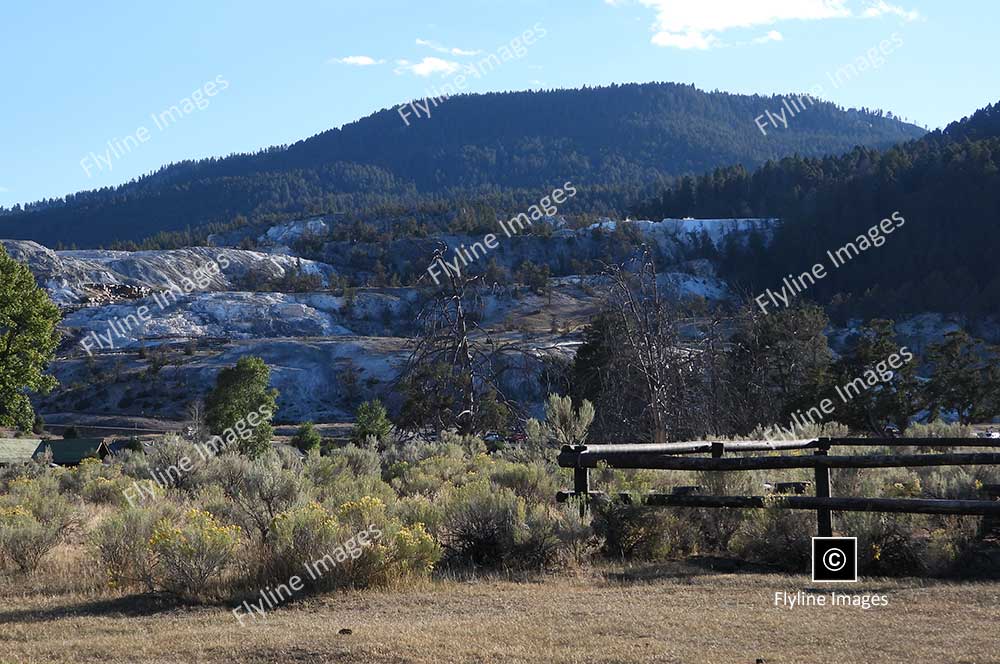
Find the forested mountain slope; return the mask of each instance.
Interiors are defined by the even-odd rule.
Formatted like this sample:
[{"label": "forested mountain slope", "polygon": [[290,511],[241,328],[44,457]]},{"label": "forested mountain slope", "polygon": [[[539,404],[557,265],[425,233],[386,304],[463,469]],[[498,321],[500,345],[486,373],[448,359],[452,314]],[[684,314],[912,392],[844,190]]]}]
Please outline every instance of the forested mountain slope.
[{"label": "forested mountain slope", "polygon": [[1000,270],[996,267],[1000,250],[1000,103],[919,139],[886,149],[857,148],[839,157],[815,158],[789,157],[751,171],[741,167],[721,169],[697,178],[687,178],[632,211],[639,216],[776,216],[786,220],[765,251],[761,243],[751,243],[750,254],[738,246],[724,260],[729,273],[753,292],[780,285],[783,277],[807,271],[829,251],[836,251],[897,211],[906,223],[849,262],[811,286],[806,296],[855,316],[893,315],[925,311],[960,312],[977,318],[1000,313]]},{"label": "forested mountain slope", "polygon": [[268,214],[311,214],[352,211],[388,204],[409,205],[430,200],[457,200],[487,192],[521,192],[514,198],[535,201],[555,184],[573,179],[585,194],[575,203],[602,212],[621,212],[667,178],[737,163],[751,169],[769,160],[793,154],[816,156],[841,153],[857,145],[883,147],[923,135],[923,130],[882,113],[842,109],[830,103],[816,103],[790,120],[791,126],[762,133],[754,120],[766,111],[780,112],[783,98],[703,92],[688,84],[652,83],[569,90],[461,95],[430,107],[431,117],[407,117],[408,125],[393,108],[296,143],[248,154],[174,164],[120,187],[85,192],[0,212],[0,237],[37,240],[49,245],[97,246],[210,223],[229,223],[239,215],[253,219]]}]

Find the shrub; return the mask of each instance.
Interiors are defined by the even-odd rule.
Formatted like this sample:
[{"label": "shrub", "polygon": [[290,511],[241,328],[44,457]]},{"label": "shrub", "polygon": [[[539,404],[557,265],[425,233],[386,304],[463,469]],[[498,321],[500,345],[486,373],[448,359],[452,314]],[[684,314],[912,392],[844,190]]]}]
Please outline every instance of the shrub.
[{"label": "shrub", "polygon": [[811,557],[811,538],[815,528],[815,513],[775,508],[748,510],[739,531],[732,539],[731,550],[742,558],[774,565],[787,571],[800,573],[808,570]]},{"label": "shrub", "polygon": [[[392,465],[387,472],[392,484],[402,496],[420,494],[432,496],[449,486],[461,486],[476,480],[489,472],[493,468],[494,460],[485,452],[485,445],[477,438],[461,439],[442,436],[442,441],[436,445],[427,445],[415,449],[420,458],[414,461],[401,461]],[[463,440],[460,444],[454,440]]]},{"label": "shrub", "polygon": [[260,582],[283,581],[294,575],[300,575],[305,582],[313,586],[323,586],[322,582],[312,584],[310,577],[302,573],[304,564],[319,559],[337,547],[343,539],[343,529],[330,512],[317,503],[314,502],[288,510],[276,516],[269,533],[268,544],[260,573]]},{"label": "shrub", "polygon": [[60,534],[71,526],[75,518],[74,510],[69,500],[60,494],[58,489],[59,483],[55,475],[47,474],[35,478],[23,477],[11,481],[8,486],[8,493],[0,496],[0,507],[24,507],[39,522],[56,529]]},{"label": "shrub", "polygon": [[363,548],[360,553],[338,566],[338,584],[353,587],[367,587],[377,585],[387,585],[410,577],[428,575],[441,556],[440,547],[419,523],[405,528],[396,520],[390,517],[386,506],[382,501],[369,496],[342,505],[337,512],[337,520],[344,525],[348,532],[360,534],[367,531],[372,545]]},{"label": "shrub", "polygon": [[146,457],[147,473],[146,478],[151,473],[158,477],[158,483],[165,485],[187,490],[191,490],[203,480],[204,468],[203,459],[206,453],[198,449],[195,445],[176,436],[167,436],[157,444],[152,447]]},{"label": "shrub", "polygon": [[16,507],[0,508],[0,558],[6,558],[12,561],[24,572],[32,572],[37,568],[43,556],[60,541],[60,529],[55,524],[42,522],[29,510],[21,505]]},{"label": "shrub", "polygon": [[973,436],[972,428],[966,425],[955,423],[947,423],[939,420],[936,420],[926,424],[916,423],[909,426],[904,433],[904,438],[968,438]]},{"label": "shrub", "polygon": [[670,555],[685,553],[694,548],[692,530],[681,528],[676,513],[671,510],[623,503],[617,499],[595,504],[593,524],[594,531],[603,539],[603,553],[608,557],[617,559],[660,560]]},{"label": "shrub", "polygon": [[604,541],[594,533],[592,511],[581,509],[584,503],[582,497],[568,501],[561,505],[555,535],[559,541],[559,552],[562,564],[568,564],[581,565],[602,547]]},{"label": "shrub", "polygon": [[556,476],[541,462],[519,464],[508,462],[497,462],[489,477],[493,483],[499,486],[511,489],[519,496],[530,502],[549,503],[553,500],[558,488]]},{"label": "shrub", "polygon": [[156,562],[151,544],[155,528],[161,520],[179,518],[172,503],[159,502],[150,507],[133,508],[129,507],[116,512],[101,521],[90,535],[90,540],[103,566],[109,586],[115,588],[138,587],[151,592],[156,586]]},{"label": "shrub", "polygon": [[408,527],[399,528],[392,541],[392,551],[390,557],[392,562],[394,575],[400,578],[406,578],[412,576],[424,576],[430,573],[435,565],[441,558],[441,548],[431,535],[427,531],[422,523],[417,522]]},{"label": "shrub", "polygon": [[583,400],[580,408],[574,411],[571,398],[567,396],[561,397],[555,394],[550,394],[545,407],[546,422],[544,428],[550,439],[555,443],[561,445],[578,445],[583,443],[586,439],[589,428],[595,416],[594,406],[587,400]]},{"label": "shrub", "polygon": [[115,478],[97,477],[87,483],[83,488],[81,495],[86,501],[97,504],[123,505],[127,502],[124,491],[130,484],[129,480],[119,475]]},{"label": "shrub", "polygon": [[223,509],[215,512],[216,516],[239,525],[249,533],[256,533],[259,542],[264,543],[267,539],[272,522],[277,515],[291,508],[303,498],[303,487],[299,474],[282,467],[280,458],[271,450],[253,461],[243,456],[229,455],[216,458],[207,470],[208,478],[220,487],[228,500],[228,504],[219,504]]},{"label": "shrub", "polygon": [[291,440],[291,444],[298,448],[301,452],[307,452],[313,449],[319,449],[322,442],[322,438],[312,422],[306,422],[301,425],[296,433]]},{"label": "shrub", "polygon": [[513,550],[516,525],[524,519],[524,502],[509,489],[495,490],[489,483],[478,482],[454,490],[446,503],[444,533],[445,549],[448,560],[477,565],[500,567],[509,563]]},{"label": "shrub", "polygon": [[363,402],[358,408],[356,414],[356,421],[351,434],[352,442],[358,445],[363,444],[369,436],[373,436],[380,441],[384,440],[390,431],[392,426],[385,408],[379,400]]},{"label": "shrub", "polygon": [[347,502],[367,496],[373,496],[388,504],[395,502],[396,494],[392,487],[383,481],[380,474],[378,455],[372,451],[351,446],[331,451],[331,456],[320,456],[315,450],[307,456],[304,466],[304,475],[314,489],[313,493],[319,501],[337,507]]},{"label": "shrub", "polygon": [[406,526],[420,524],[430,533],[435,536],[439,535],[444,519],[444,511],[438,503],[427,496],[417,495],[400,498],[394,503],[391,514]]},{"label": "shrub", "polygon": [[843,531],[857,537],[858,555],[858,570],[860,574],[884,576],[920,574],[926,572],[926,563],[920,547],[912,536],[914,521],[913,515],[903,514],[886,514],[855,512],[838,514],[838,523]]},{"label": "shrub", "polygon": [[210,592],[213,582],[217,583],[228,566],[232,563],[241,535],[241,529],[236,525],[224,526],[209,513],[191,508],[178,522],[163,518],[155,525],[149,545],[156,558],[154,571],[156,584],[169,592],[186,597],[195,597]]}]

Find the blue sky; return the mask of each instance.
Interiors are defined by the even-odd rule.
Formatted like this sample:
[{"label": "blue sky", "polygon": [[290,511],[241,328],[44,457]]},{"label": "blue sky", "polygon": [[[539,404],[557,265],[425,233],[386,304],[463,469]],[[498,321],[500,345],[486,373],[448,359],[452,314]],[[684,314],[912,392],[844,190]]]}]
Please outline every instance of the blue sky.
[{"label": "blue sky", "polygon": [[[431,0],[301,0],[267,1],[177,0],[173,2],[6,0],[0,10],[0,61],[4,62],[3,102],[0,106],[0,206],[122,183],[172,161],[241,152],[294,141],[418,97],[454,78],[457,69],[491,54],[537,25],[545,32],[523,54],[479,78],[468,78],[466,92],[601,85],[615,82],[678,81],[704,88],[746,93],[806,92],[823,84],[822,97],[843,105],[884,108],[924,126],[939,127],[1000,98],[1000,71],[995,67],[991,40],[1000,21],[1000,3],[984,0],[653,0]],[[826,76],[896,36],[896,44],[883,61],[835,89]],[[101,168],[80,166],[82,159],[132,135],[131,149]],[[190,97],[200,89],[201,105],[160,130],[152,117]]]}]

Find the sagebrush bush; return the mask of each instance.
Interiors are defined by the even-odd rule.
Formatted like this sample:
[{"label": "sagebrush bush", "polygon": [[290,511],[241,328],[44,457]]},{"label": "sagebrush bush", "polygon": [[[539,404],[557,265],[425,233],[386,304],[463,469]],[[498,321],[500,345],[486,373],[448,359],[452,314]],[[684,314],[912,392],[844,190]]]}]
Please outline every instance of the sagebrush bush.
[{"label": "sagebrush bush", "polygon": [[242,539],[242,532],[239,526],[222,524],[209,513],[191,508],[178,519],[162,519],[154,526],[149,545],[155,557],[154,578],[156,585],[171,593],[185,597],[196,597],[214,594],[219,582],[229,566],[234,562],[237,549]]},{"label": "sagebrush bush", "polygon": [[429,497],[420,495],[402,497],[394,502],[391,509],[392,514],[405,526],[420,524],[433,536],[438,537],[444,520],[444,512],[442,506],[436,501]]},{"label": "sagebrush bush", "polygon": [[29,510],[21,505],[13,507],[0,507],[0,559],[10,560],[23,572],[32,572],[39,566],[41,559],[60,541],[60,530],[55,524],[42,522]]},{"label": "sagebrush bush", "polygon": [[59,493],[59,481],[56,475],[52,474],[35,478],[23,477],[11,481],[8,486],[8,493],[0,496],[0,507],[24,507],[41,523],[53,526],[61,533],[71,526],[75,519],[75,510],[70,500]]},{"label": "sagebrush bush", "polygon": [[927,424],[917,423],[910,425],[906,430],[904,434],[904,438],[966,438],[973,437],[973,432],[971,427],[958,423],[948,423],[936,420]]},{"label": "sagebrush bush", "polygon": [[431,496],[449,486],[460,486],[474,481],[490,471],[494,463],[493,459],[487,453],[484,445],[477,439],[466,440],[461,443],[451,440],[447,443],[443,435],[441,444],[424,447],[421,451],[425,456],[413,462],[401,461],[391,466],[388,470],[392,485],[402,496],[419,494]]},{"label": "sagebrush bush", "polygon": [[390,505],[395,500],[396,494],[392,487],[382,480],[378,456],[373,451],[352,447],[334,451],[330,456],[322,456],[317,452],[311,452],[306,458],[303,470],[317,500],[337,506],[364,496],[375,496]]},{"label": "sagebrush bush", "polygon": [[314,587],[324,585],[311,583],[310,578],[302,574],[303,565],[322,558],[352,535],[345,536],[345,528],[322,506],[314,502],[288,510],[276,516],[270,529],[267,545],[263,550],[258,582],[280,582],[298,574]]},{"label": "sagebrush bush", "polygon": [[238,455],[225,455],[215,458],[206,468],[206,479],[220,486],[229,503],[224,514],[217,514],[229,522],[238,525],[247,532],[253,532],[260,543],[266,542],[273,521],[276,516],[307,499],[301,475],[284,467],[278,455],[271,450],[252,460]]},{"label": "sagebrush bush", "polygon": [[518,531],[525,522],[526,510],[525,502],[510,489],[494,486],[487,481],[481,480],[455,489],[446,497],[443,536],[446,559],[452,563],[499,568],[520,566],[517,557],[517,541]]},{"label": "sagebrush bush", "polygon": [[800,573],[808,571],[811,558],[811,538],[815,531],[816,517],[814,512],[775,508],[746,510],[744,519],[739,530],[732,538],[730,546],[731,551],[744,559],[773,565],[786,571]]},{"label": "sagebrush bush", "polygon": [[514,493],[527,501],[545,504],[552,502],[559,488],[556,476],[549,467],[539,462],[522,464],[504,461],[494,462],[490,475],[490,480],[498,486],[511,489]]},{"label": "sagebrush bush", "polygon": [[84,484],[81,490],[81,497],[88,502],[96,504],[104,504],[124,506],[128,503],[125,494],[125,489],[131,486],[132,480],[123,476],[116,469],[111,477],[99,476],[89,480]]},{"label": "sagebrush bush", "polygon": [[691,552],[695,547],[695,533],[689,528],[684,528],[676,510],[623,503],[616,499],[599,502],[595,505],[593,524],[594,531],[603,541],[603,551],[606,556],[613,559],[640,560],[654,561]]},{"label": "sagebrush bush", "polygon": [[164,520],[175,521],[180,519],[179,511],[170,501],[158,501],[148,506],[128,507],[113,513],[100,521],[90,535],[90,540],[103,567],[108,585],[115,588],[139,588],[151,592],[156,586],[156,559],[150,542],[157,524]]}]

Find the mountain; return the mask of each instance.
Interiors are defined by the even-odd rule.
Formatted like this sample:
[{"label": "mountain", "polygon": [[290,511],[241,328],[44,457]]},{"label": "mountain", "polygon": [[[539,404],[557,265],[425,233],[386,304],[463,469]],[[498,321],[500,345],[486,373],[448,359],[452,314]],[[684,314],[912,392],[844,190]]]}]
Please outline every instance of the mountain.
[{"label": "mountain", "polygon": [[658,218],[668,216],[775,216],[785,220],[765,249],[763,241],[735,248],[723,260],[727,275],[755,294],[767,288],[780,288],[783,278],[809,270],[818,261],[832,268],[828,253],[852,243],[861,245],[859,238],[895,213],[906,221],[887,233],[874,231],[881,239],[810,286],[804,296],[830,306],[833,316],[896,316],[930,311],[960,313],[979,321],[1000,314],[1000,273],[996,268],[1000,244],[1000,102],[919,139],[882,150],[858,147],[839,157],[815,158],[790,157],[749,172],[741,167],[721,169],[697,178],[687,178],[631,211],[636,215]]},{"label": "mountain", "polygon": [[173,164],[121,186],[77,193],[0,212],[0,237],[35,240],[50,245],[102,246],[118,240],[137,240],[162,232],[214,224],[221,227],[243,218],[345,212],[430,201],[456,201],[489,193],[506,192],[519,201],[535,202],[555,185],[571,179],[584,193],[576,203],[598,212],[622,211],[668,179],[735,163],[750,168],[787,155],[818,156],[841,153],[857,145],[880,148],[923,135],[923,130],[878,111],[848,110],[820,101],[788,119],[790,127],[759,129],[756,119],[766,112],[781,113],[784,98],[701,91],[688,84],[650,83],[580,89],[456,96],[429,107],[431,117],[409,115],[405,121],[396,109],[385,109],[363,119],[288,146],[273,147],[254,153]]}]

